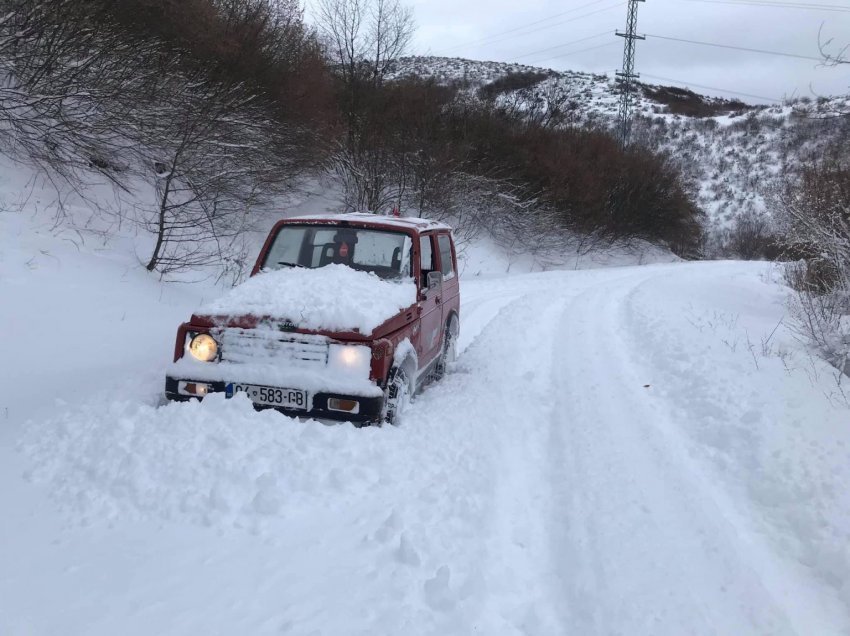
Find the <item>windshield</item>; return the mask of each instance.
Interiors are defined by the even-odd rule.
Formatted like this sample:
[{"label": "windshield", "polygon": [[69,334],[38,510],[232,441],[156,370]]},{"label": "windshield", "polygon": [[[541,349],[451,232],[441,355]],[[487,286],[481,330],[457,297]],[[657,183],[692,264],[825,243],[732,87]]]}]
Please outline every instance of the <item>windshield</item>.
[{"label": "windshield", "polygon": [[328,225],[284,225],[277,233],[264,261],[262,268],[272,270],[291,267],[319,268],[329,264],[343,264],[357,270],[372,272],[383,278],[407,278],[412,276],[411,263],[411,240],[406,234],[399,232]]}]

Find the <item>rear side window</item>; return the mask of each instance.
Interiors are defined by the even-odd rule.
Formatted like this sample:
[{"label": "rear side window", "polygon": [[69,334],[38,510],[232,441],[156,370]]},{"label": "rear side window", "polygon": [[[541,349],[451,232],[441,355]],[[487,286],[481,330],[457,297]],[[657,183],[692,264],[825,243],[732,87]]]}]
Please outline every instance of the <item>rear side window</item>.
[{"label": "rear side window", "polygon": [[454,276],[454,269],[453,265],[451,241],[449,235],[442,234],[438,237],[441,265],[441,270],[444,279],[450,278]]}]

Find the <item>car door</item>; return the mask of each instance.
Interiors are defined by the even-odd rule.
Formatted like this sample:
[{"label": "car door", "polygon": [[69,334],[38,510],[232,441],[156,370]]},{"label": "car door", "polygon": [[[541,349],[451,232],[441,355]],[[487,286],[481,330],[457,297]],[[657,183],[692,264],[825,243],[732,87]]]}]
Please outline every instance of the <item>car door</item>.
[{"label": "car door", "polygon": [[456,269],[456,256],[454,252],[453,242],[448,231],[436,235],[440,270],[443,276],[441,299],[441,311],[443,324],[447,323],[451,310],[458,311],[459,279]]},{"label": "car door", "polygon": [[419,300],[420,326],[417,341],[414,345],[417,350],[420,370],[424,369],[440,351],[442,341],[441,334],[442,327],[441,290],[440,286],[428,289],[428,272],[438,271],[437,246],[434,235],[430,233],[419,235],[419,264],[421,291]]}]

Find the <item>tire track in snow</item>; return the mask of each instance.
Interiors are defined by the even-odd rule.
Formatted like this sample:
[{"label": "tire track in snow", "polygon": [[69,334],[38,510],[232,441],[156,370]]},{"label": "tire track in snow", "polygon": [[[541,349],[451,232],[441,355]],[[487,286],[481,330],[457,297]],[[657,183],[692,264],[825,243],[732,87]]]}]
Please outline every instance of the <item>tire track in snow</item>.
[{"label": "tire track in snow", "polygon": [[470,284],[464,283],[462,288],[461,323],[461,330],[458,345],[458,354],[462,354],[475,340],[481,333],[499,314],[502,310],[523,297],[529,293],[528,286],[517,285],[509,280],[503,283],[502,289],[495,290],[480,281],[476,281]]},{"label": "tire track in snow", "polygon": [[505,622],[494,627],[498,633],[541,634],[561,633],[563,619],[551,591],[555,575],[548,552],[549,484],[546,473],[547,440],[540,430],[549,391],[552,362],[551,350],[544,345],[556,335],[565,299],[552,300],[551,292],[538,292],[525,296],[504,308],[493,325],[498,331],[513,330],[513,338],[501,338],[499,351],[492,351],[491,369],[484,380],[499,399],[494,434],[498,440],[498,472],[493,476],[496,484],[492,533],[488,540],[489,561],[486,573],[491,593],[486,611]]},{"label": "tire track in snow", "polygon": [[797,634],[784,608],[785,600],[775,598],[748,554],[750,547],[702,488],[682,449],[659,432],[659,427],[670,428],[669,415],[644,386],[650,382],[651,369],[631,358],[624,311],[630,291],[653,274],[635,276],[632,283],[612,282],[579,294],[564,314],[564,336],[559,345],[561,363],[555,374],[554,385],[569,395],[564,410],[551,409],[553,482],[562,484],[561,490],[555,490],[555,500],[561,503],[552,522],[553,556],[560,564],[565,601],[572,611],[569,628],[583,634]]},{"label": "tire track in snow", "polygon": [[[664,418],[658,421],[655,430],[675,456],[687,460],[690,483],[703,499],[716,508],[734,534],[742,556],[774,599],[781,603],[789,621],[799,634],[850,634],[846,608],[850,595],[835,599],[836,581],[822,579],[822,573],[795,554],[787,543],[776,540],[775,520],[765,519],[776,512],[776,508],[764,509],[762,500],[738,489],[734,479],[749,470],[758,488],[775,489],[776,474],[753,457],[736,457],[731,466],[724,461],[720,474],[713,471],[718,467],[706,461],[713,447],[694,443],[692,426],[709,412],[717,427],[731,438],[742,436],[741,444],[752,452],[775,454],[761,445],[769,440],[754,441],[749,437],[768,434],[773,448],[782,448],[787,457],[795,455],[795,446],[817,444],[817,436],[796,440],[783,438],[785,400],[795,391],[786,367],[778,385],[767,388],[760,383],[772,380],[769,369],[756,368],[753,380],[742,382],[742,374],[749,376],[750,352],[741,351],[745,366],[742,372],[739,360],[726,360],[728,373],[715,374],[718,357],[705,349],[707,342],[694,342],[671,317],[677,315],[672,306],[656,313],[647,338],[646,295],[657,300],[660,292],[669,302],[685,304],[695,286],[701,294],[692,296],[693,301],[716,297],[718,284],[732,291],[733,280],[718,275],[725,269],[735,272],[740,264],[724,263],[710,268],[690,264],[688,276],[680,268],[638,283],[628,292],[622,307],[622,324],[629,337],[632,360],[650,358],[655,382],[664,382]],[[740,412],[752,407],[753,398],[760,395],[775,407],[770,428],[760,427],[757,422],[742,422],[754,426],[752,431],[742,425]],[[796,500],[807,487],[806,481],[796,484],[783,482],[784,497]],[[841,521],[833,517],[820,519],[816,525],[840,534]],[[730,335],[712,333],[713,344],[733,353],[735,348],[722,341]],[[830,464],[824,463],[821,488],[829,492]],[[846,559],[842,559],[840,552],[831,566],[839,573],[846,572]],[[799,504],[824,505],[824,501],[804,495]],[[813,528],[803,523],[798,530],[806,542]],[[814,402],[808,416],[813,424],[820,414]],[[679,371],[670,378],[670,361]],[[796,510],[790,515],[804,517],[806,513]],[[660,343],[654,334],[668,334]],[[841,507],[841,499],[826,504]],[[766,355],[762,364],[769,367],[771,361]],[[722,315],[722,309],[714,307],[713,313]],[[833,436],[828,443],[842,444]],[[810,482],[820,481],[811,473]],[[775,328],[772,319],[767,328]]]}]

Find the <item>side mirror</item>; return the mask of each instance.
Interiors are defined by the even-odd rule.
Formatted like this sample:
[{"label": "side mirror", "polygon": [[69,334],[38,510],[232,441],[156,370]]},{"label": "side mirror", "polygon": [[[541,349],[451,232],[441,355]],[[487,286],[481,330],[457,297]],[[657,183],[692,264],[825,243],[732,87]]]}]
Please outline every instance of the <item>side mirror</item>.
[{"label": "side mirror", "polygon": [[441,287],[443,280],[443,276],[441,271],[430,271],[427,275],[428,290]]}]

